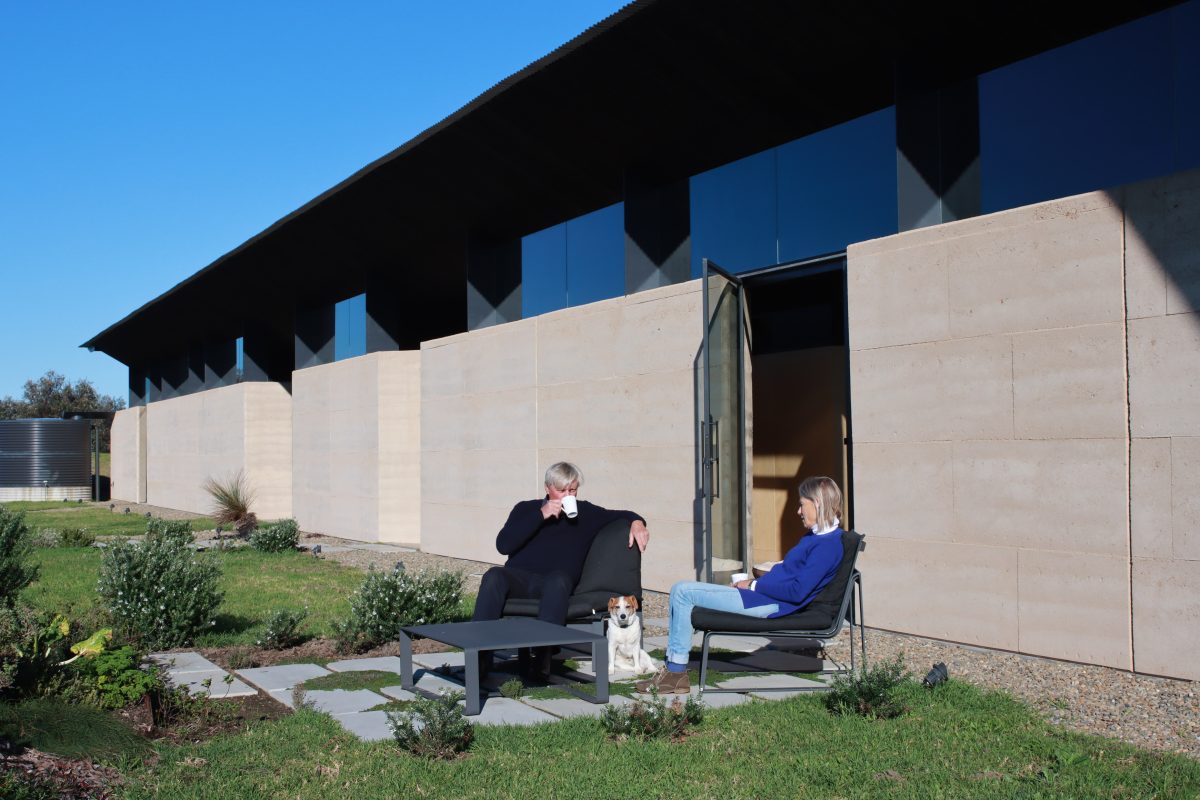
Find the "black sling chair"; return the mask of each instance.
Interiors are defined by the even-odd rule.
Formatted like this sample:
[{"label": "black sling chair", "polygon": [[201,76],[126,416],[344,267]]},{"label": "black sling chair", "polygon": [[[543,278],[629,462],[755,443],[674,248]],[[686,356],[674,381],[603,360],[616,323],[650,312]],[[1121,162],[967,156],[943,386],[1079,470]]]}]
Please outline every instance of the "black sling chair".
[{"label": "black sling chair", "polygon": [[[857,626],[863,669],[867,663],[863,616],[862,575],[854,568],[858,553],[864,547],[863,536],[853,531],[844,531],[842,535],[844,554],[835,576],[808,605],[791,614],[774,618],[757,618],[734,613],[695,608],[692,613],[692,626],[703,633],[699,682],[700,694],[741,692],[745,689],[707,688],[706,681],[711,637],[715,635],[738,637],[768,637],[774,639],[832,639],[840,633],[844,621],[850,624],[850,666],[835,661],[836,669],[822,669],[819,674],[844,674],[853,672],[856,666],[854,632]],[[754,691],[822,691],[824,687],[793,686],[758,689]]]}]

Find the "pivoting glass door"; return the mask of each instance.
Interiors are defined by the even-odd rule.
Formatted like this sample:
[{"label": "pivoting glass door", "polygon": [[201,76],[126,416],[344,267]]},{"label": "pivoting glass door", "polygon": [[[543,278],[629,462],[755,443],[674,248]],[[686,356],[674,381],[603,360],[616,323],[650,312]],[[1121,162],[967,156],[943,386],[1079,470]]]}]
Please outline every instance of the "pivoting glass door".
[{"label": "pivoting glass door", "polygon": [[703,316],[701,410],[699,451],[704,533],[706,581],[724,582],[734,572],[747,571],[749,523],[747,475],[747,384],[749,328],[744,285],[739,279],[705,258],[702,262]]}]

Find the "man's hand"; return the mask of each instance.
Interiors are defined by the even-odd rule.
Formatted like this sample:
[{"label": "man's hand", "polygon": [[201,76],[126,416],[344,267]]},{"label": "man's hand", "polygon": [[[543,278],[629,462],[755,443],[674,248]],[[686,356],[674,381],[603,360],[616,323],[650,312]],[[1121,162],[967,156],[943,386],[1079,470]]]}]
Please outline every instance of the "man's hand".
[{"label": "man's hand", "polygon": [[562,511],[562,500],[561,499],[549,499],[541,506],[540,510],[544,519],[548,519],[559,516]]},{"label": "man's hand", "polygon": [[649,538],[649,533],[644,523],[639,520],[636,520],[631,523],[628,547],[632,548],[636,542],[640,552],[644,552],[647,546]]}]

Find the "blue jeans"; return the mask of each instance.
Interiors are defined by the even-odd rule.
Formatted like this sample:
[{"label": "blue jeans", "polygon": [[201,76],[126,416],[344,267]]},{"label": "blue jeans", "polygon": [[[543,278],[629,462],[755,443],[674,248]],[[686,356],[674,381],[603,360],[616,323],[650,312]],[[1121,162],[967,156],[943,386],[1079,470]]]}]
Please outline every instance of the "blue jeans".
[{"label": "blue jeans", "polygon": [[749,608],[744,607],[740,591],[734,587],[694,581],[681,581],[673,585],[670,592],[670,613],[668,642],[666,652],[667,660],[676,664],[688,664],[693,632],[691,621],[692,610],[697,607],[740,614],[760,618],[765,618],[778,611],[780,607],[775,603]]}]

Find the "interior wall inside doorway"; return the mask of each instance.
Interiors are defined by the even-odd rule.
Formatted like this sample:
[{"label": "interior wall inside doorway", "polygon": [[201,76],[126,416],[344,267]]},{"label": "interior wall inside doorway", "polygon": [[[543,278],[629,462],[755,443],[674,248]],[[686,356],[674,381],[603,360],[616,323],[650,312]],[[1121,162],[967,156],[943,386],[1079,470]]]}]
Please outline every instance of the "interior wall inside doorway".
[{"label": "interior wall inside doorway", "polygon": [[842,345],[785,351],[752,356],[752,540],[752,563],[779,560],[799,539],[804,531],[796,512],[799,502],[798,485],[806,476],[824,475],[834,478],[845,491],[847,485],[844,441],[846,426],[847,351]]}]

